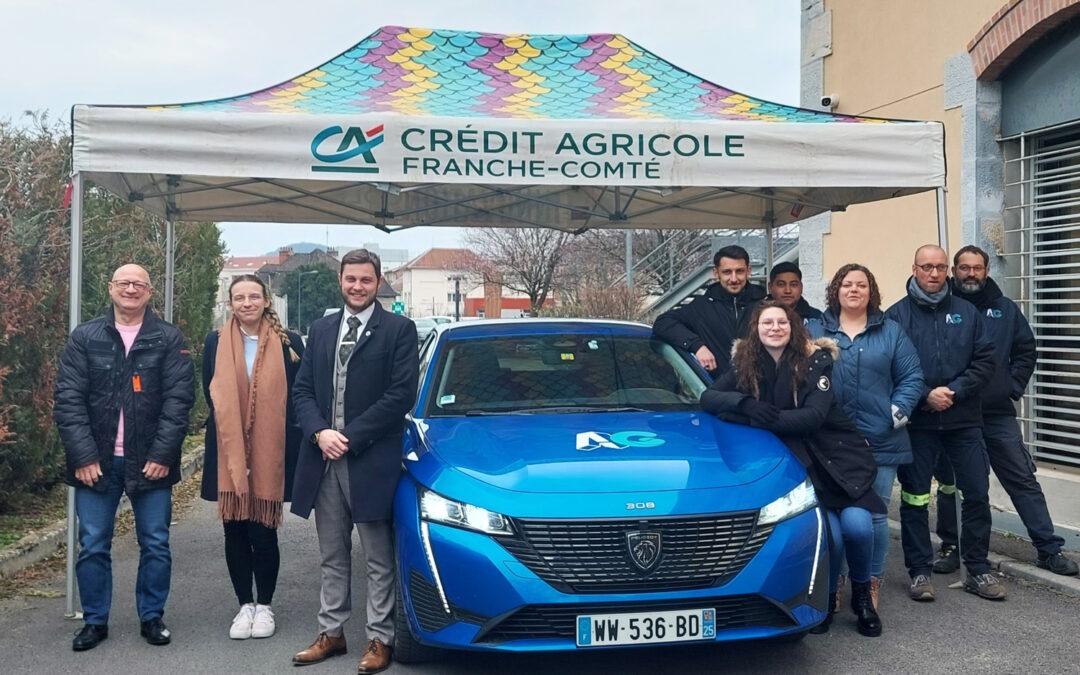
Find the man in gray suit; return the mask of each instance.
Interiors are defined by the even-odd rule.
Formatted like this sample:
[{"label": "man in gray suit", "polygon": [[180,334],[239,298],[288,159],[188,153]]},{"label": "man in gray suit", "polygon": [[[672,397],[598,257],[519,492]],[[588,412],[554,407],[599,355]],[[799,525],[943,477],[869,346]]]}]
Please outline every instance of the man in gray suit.
[{"label": "man in gray suit", "polygon": [[320,634],[312,645],[293,656],[294,665],[310,665],[347,651],[343,628],[351,613],[351,555],[352,529],[354,523],[367,559],[367,648],[357,667],[360,674],[381,672],[390,665],[394,633],[395,568],[391,516],[393,496],[400,474],[404,418],[415,402],[419,370],[416,327],[409,319],[384,311],[374,299],[382,277],[379,257],[363,249],[351,251],[342,258],[339,277],[345,309],[315,321],[310,328],[308,341],[294,386],[294,407],[305,438],[297,462],[291,510],[306,519],[314,508],[321,558],[321,607],[318,617]]}]

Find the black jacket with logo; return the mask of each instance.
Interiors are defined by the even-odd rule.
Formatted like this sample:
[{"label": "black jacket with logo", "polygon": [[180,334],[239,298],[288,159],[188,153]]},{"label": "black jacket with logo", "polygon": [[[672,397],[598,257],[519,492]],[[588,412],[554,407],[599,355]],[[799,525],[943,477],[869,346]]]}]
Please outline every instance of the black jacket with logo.
[{"label": "black jacket with logo", "polygon": [[693,353],[704,345],[712,352],[718,365],[712,375],[717,376],[730,369],[730,351],[734,341],[746,335],[750,314],[754,306],[766,296],[765,289],[760,286],[748,283],[739,294],[733,295],[726,291],[720,283],[714,283],[707,288],[705,293],[687,305],[664,312],[654,322],[653,330],[656,335],[676,346]]},{"label": "black jacket with logo", "polygon": [[899,323],[917,349],[923,371],[925,384],[920,400],[923,404],[929,392],[938,386],[946,386],[955,392],[953,405],[944,411],[934,412],[920,405],[911,418],[910,429],[944,430],[982,426],[981,393],[994,372],[994,348],[972,304],[948,292],[937,305],[926,305],[918,302],[909,294],[887,310],[887,317]]},{"label": "black jacket with logo", "polygon": [[987,278],[985,287],[977,293],[964,293],[953,280],[953,293],[975,305],[989,338],[994,343],[995,370],[988,384],[982,391],[982,415],[1016,415],[1014,402],[1022,397],[1036,365],[1036,341],[1030,326],[1017,305],[1003,294],[993,279]]},{"label": "black jacket with logo", "polygon": [[[62,355],[55,385],[53,414],[66,454],[66,483],[76,487],[87,487],[75,478],[75,469],[99,462],[104,475],[113,472],[113,456],[121,408],[125,419],[123,449],[126,460],[124,482],[127,494],[172,485],[179,481],[182,443],[186,435],[189,413],[194,401],[194,370],[190,352],[182,334],[177,328],[159,319],[147,308],[139,332],[127,356],[122,338],[116,329],[114,312],[111,307],[107,314],[79,325],[70,335]],[[159,480],[148,480],[141,471],[148,460],[170,467],[169,475]],[[107,481],[98,481],[93,489],[104,490]]]}]

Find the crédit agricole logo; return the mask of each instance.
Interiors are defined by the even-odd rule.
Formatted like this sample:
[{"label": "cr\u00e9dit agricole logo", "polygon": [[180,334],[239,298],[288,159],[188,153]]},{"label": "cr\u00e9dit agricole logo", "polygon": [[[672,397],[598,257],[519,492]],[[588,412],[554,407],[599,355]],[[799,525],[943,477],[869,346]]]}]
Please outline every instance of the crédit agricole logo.
[{"label": "cr\u00e9dit agricole logo", "polygon": [[[317,163],[311,166],[313,172],[378,173],[379,169],[373,150],[384,142],[384,126],[381,124],[365,131],[358,127],[349,127],[346,131],[336,124],[319,132],[314,138],[311,144],[311,153]],[[341,137],[333,153],[325,153],[324,143],[328,148],[337,137]]]}]

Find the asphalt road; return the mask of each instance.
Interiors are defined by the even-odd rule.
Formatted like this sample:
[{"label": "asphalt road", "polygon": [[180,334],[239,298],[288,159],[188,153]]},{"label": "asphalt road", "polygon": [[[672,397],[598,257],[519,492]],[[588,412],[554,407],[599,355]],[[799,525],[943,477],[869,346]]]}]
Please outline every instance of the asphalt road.
[{"label": "asphalt road", "polygon": [[[921,605],[906,598],[906,576],[901,566],[898,542],[894,540],[882,603],[884,636],[872,640],[856,634],[852,613],[844,611],[826,636],[810,636],[798,644],[758,643],[621,650],[557,655],[504,655],[457,653],[431,665],[393,666],[388,673],[460,674],[545,673],[800,673],[1063,673],[1080,671],[1072,645],[1080,630],[1080,601],[1038,586],[1008,579],[1009,600],[996,604],[945,586],[960,576],[935,577],[938,601]],[[316,635],[315,613],[318,607],[318,552],[313,523],[289,516],[281,531],[282,569],[275,601],[278,633],[266,640],[230,641],[226,634],[236,606],[224,563],[222,534],[213,506],[199,501],[172,528],[174,559],[173,585],[165,619],[174,636],[172,645],[152,648],[140,639],[133,595],[138,550],[132,532],[117,541],[114,549],[115,587],[109,639],[90,652],[74,653],[69,644],[81,622],[64,619],[64,597],[46,597],[63,591],[63,578],[41,583],[31,593],[0,605],[0,673],[129,673],[353,673],[363,647],[362,597],[354,598],[353,606],[362,612],[346,628],[351,653],[298,671],[290,664],[292,654],[308,645]]]}]

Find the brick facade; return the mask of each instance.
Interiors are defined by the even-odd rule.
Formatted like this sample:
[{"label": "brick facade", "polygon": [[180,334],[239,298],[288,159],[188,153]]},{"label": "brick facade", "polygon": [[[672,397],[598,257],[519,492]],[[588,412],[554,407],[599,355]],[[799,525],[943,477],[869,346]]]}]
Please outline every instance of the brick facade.
[{"label": "brick facade", "polygon": [[974,65],[976,77],[981,80],[996,80],[1007,66],[1042,36],[1074,17],[1080,15],[1080,0],[1009,0],[973,38],[967,47]]}]

